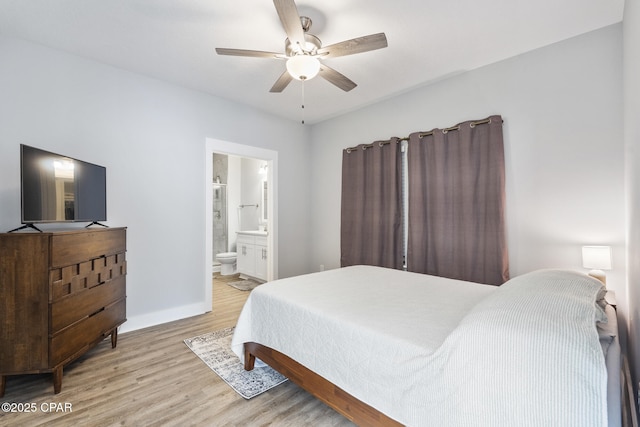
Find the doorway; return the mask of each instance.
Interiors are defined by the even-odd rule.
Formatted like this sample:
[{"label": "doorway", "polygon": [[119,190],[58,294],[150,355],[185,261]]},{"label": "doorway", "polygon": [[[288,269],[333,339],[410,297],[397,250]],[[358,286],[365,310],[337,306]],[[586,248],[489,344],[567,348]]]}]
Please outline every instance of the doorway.
[{"label": "doorway", "polygon": [[[262,198],[265,202],[263,207],[265,211],[263,215],[267,231],[267,249],[269,256],[267,262],[267,282],[278,278],[277,264],[278,255],[277,238],[277,197],[277,172],[278,164],[276,151],[267,149],[224,141],[207,137],[205,154],[206,164],[206,196],[205,235],[205,255],[206,259],[205,268],[205,301],[212,302],[213,296],[211,281],[213,277],[213,261],[214,256],[213,245],[214,202],[213,197],[214,192],[213,157],[214,153],[251,159],[260,160],[266,163],[266,181],[265,192]],[[212,303],[207,305],[212,308]]]}]

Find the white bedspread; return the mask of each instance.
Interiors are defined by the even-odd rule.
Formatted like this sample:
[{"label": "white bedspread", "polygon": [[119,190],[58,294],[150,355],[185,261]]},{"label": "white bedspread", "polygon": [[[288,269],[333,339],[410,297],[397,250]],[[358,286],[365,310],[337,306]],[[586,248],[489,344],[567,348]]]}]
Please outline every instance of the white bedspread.
[{"label": "white bedspread", "polygon": [[529,425],[606,425],[606,375],[604,360],[595,327],[597,284],[585,276],[567,272],[545,272],[514,279],[500,288],[376,267],[355,266],[266,283],[252,292],[240,316],[232,342],[234,352],[243,358],[243,342],[255,341],[286,354],[364,402],[406,425],[496,426]]}]

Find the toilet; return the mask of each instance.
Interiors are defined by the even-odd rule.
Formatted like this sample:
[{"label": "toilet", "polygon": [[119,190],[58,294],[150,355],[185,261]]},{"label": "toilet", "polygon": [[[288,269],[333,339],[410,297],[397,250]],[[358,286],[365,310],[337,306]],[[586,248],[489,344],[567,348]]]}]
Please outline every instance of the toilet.
[{"label": "toilet", "polygon": [[236,252],[227,252],[223,253],[216,254],[216,260],[220,262],[221,266],[220,275],[230,275],[235,274],[236,270],[236,266],[237,254]]}]

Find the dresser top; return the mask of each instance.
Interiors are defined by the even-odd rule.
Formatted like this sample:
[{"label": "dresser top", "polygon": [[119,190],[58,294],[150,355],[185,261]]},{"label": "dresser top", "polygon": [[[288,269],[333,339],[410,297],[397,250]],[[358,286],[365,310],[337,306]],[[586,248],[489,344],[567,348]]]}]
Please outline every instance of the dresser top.
[{"label": "dresser top", "polygon": [[0,236],[8,236],[31,235],[41,235],[64,234],[72,234],[94,232],[105,232],[119,230],[126,230],[127,227],[102,227],[88,228],[82,227],[74,228],[68,227],[70,228],[65,228],[42,230],[42,232],[37,231],[32,229],[26,229],[9,233],[8,232],[0,233]]}]

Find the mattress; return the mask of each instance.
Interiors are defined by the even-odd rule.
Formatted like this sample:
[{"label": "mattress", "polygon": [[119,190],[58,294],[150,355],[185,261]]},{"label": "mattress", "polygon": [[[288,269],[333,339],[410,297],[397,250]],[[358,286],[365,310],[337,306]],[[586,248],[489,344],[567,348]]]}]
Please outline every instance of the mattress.
[{"label": "mattress", "polygon": [[572,272],[549,271],[514,279],[499,288],[491,286],[370,266],[353,266],[266,283],[253,291],[241,313],[232,342],[232,350],[242,359],[244,342],[257,342],[287,355],[338,386],[353,396],[405,425],[562,425],[570,420],[573,425],[595,426],[606,425],[607,374],[595,324],[606,319],[595,303],[602,290],[595,280]]}]

